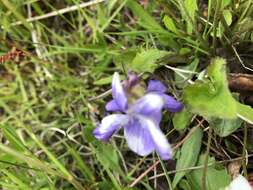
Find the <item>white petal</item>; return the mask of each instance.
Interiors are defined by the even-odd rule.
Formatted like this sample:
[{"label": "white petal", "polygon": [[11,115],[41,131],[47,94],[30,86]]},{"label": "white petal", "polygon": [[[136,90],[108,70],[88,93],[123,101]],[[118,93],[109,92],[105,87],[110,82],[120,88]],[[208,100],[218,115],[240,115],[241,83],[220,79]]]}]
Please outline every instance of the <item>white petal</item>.
[{"label": "white petal", "polygon": [[123,88],[122,84],[121,84],[119,75],[116,71],[113,76],[112,85],[112,94],[113,98],[117,103],[119,107],[120,107],[122,111],[126,110],[127,106],[127,97]]},{"label": "white petal", "polygon": [[164,100],[162,96],[156,93],[149,93],[147,94],[138,100],[130,107],[129,111],[135,113],[136,113],[147,116],[152,116],[152,113],[155,112],[160,112],[162,109],[164,105]]},{"label": "white petal", "polygon": [[141,120],[149,132],[151,136],[154,143],[156,152],[160,155],[161,159],[166,160],[171,159],[172,155],[172,150],[170,145],[166,137],[161,130],[155,123],[155,122],[148,118]]},{"label": "white petal", "polygon": [[133,151],[139,155],[144,156],[145,156],[151,153],[155,149],[154,144],[152,140],[152,138],[148,130],[147,130],[145,125],[136,117],[135,118],[133,117],[125,127],[124,130],[124,135],[128,144],[129,148]]},{"label": "white petal", "polygon": [[246,179],[241,175],[240,175],[236,177],[230,184],[228,188],[228,190],[251,190],[253,189],[250,185],[247,179]]},{"label": "white petal", "polygon": [[98,139],[106,141],[113,135],[113,133],[128,122],[128,117],[127,115],[119,114],[115,114],[107,116],[106,116],[102,121],[100,125],[93,131],[94,136]]}]

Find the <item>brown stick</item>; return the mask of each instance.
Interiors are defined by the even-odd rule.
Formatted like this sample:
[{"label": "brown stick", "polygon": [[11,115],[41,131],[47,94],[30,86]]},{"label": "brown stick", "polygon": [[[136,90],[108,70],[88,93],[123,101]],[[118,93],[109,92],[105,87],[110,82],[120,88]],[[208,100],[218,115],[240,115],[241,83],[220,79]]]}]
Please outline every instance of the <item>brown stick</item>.
[{"label": "brown stick", "polygon": [[229,85],[230,90],[234,92],[253,92],[253,75],[247,74],[237,73],[239,74],[231,73],[230,73],[228,77]]}]

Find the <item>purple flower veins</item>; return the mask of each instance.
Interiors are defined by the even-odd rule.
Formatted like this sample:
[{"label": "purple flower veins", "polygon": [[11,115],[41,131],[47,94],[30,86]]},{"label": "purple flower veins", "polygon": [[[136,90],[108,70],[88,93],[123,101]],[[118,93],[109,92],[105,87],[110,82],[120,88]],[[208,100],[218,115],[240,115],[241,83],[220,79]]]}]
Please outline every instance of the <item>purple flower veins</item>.
[{"label": "purple flower veins", "polygon": [[109,101],[106,106],[106,110],[109,111],[118,112],[118,113],[106,116],[101,123],[93,132],[94,136],[98,139],[106,141],[119,129],[122,127],[124,128],[124,135],[130,149],[141,156],[146,156],[155,150],[160,156],[164,160],[170,159],[172,156],[172,151],[166,137],[161,130],[159,126],[161,120],[163,108],[167,109],[172,112],[176,112],[182,109],[182,104],[170,96],[165,94],[166,88],[159,80],[149,80],[148,86],[144,95],[136,100],[132,103],[130,103],[131,93],[129,92],[137,89],[133,87],[139,84],[139,78],[134,73],[130,73],[127,80],[122,83],[120,81],[119,74],[116,72],[113,77],[112,84],[112,92],[113,100]]}]

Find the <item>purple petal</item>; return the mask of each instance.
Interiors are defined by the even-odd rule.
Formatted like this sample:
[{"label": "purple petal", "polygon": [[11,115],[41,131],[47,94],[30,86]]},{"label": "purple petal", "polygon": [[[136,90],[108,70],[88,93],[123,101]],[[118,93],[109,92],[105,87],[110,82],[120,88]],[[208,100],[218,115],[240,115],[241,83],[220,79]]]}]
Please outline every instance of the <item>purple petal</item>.
[{"label": "purple petal", "polygon": [[129,148],[133,151],[139,155],[144,156],[145,156],[151,153],[155,149],[154,144],[152,140],[152,138],[149,132],[146,128],[146,126],[141,123],[138,118],[132,118],[126,126],[125,125],[124,131],[124,135],[128,144]]},{"label": "purple petal", "polygon": [[97,139],[105,141],[108,141],[109,139],[113,134],[113,133],[128,122],[128,116],[121,114],[114,114],[112,115],[106,116],[102,121],[100,125],[93,131],[93,134]]},{"label": "purple petal", "polygon": [[127,84],[128,82],[128,88],[130,88],[134,86],[139,82],[139,78],[138,75],[136,75],[133,71],[129,71],[128,74],[128,79]]},{"label": "purple petal", "polygon": [[153,114],[149,116],[148,117],[154,121],[156,125],[158,125],[159,127],[162,117],[162,111],[160,110],[161,111],[157,111],[153,112]]},{"label": "purple petal", "polygon": [[127,98],[125,94],[125,92],[122,85],[120,81],[119,74],[116,72],[115,72],[113,77],[112,84],[112,93],[113,99],[114,99],[121,110],[122,111],[126,110],[127,108]]},{"label": "purple petal", "polygon": [[167,109],[171,112],[178,112],[182,110],[183,106],[183,104],[178,101],[173,97],[168,95],[163,94],[163,97],[165,101],[165,106],[163,107]]},{"label": "purple petal", "polygon": [[121,111],[121,108],[120,108],[115,100],[113,100],[109,101],[106,105],[106,110],[109,111],[116,112],[117,111]]},{"label": "purple petal", "polygon": [[163,96],[160,95],[155,93],[149,93],[147,94],[141,98],[134,104],[129,108],[129,112],[136,113],[149,117],[157,121],[158,125],[161,119],[161,111],[164,105],[164,101]]},{"label": "purple petal", "polygon": [[146,127],[146,130],[148,130],[150,134],[155,147],[156,152],[158,153],[161,158],[161,159],[166,160],[171,159],[172,155],[172,150],[170,145],[168,142],[166,137],[160,129],[151,119],[147,118],[143,119],[141,119],[141,123]]},{"label": "purple petal", "polygon": [[149,93],[147,94],[138,100],[132,105],[130,106],[129,111],[132,112],[141,114],[150,116],[148,115],[152,114],[155,111],[160,110],[163,108],[164,102],[163,96],[160,95],[155,93]]},{"label": "purple petal", "polygon": [[161,81],[157,80],[150,80],[148,83],[147,91],[150,92],[154,92],[165,93],[167,89],[166,87]]}]

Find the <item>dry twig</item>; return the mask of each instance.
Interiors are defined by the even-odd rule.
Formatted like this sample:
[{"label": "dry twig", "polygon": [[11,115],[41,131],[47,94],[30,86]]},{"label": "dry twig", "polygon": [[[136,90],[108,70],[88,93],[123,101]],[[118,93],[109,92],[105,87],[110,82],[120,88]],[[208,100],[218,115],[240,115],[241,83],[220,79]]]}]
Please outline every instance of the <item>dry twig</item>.
[{"label": "dry twig", "polygon": [[[26,22],[31,22],[40,20],[55,16],[63,14],[70,12],[75,11],[79,9],[94,5],[105,1],[106,0],[92,0],[94,1],[84,2],[77,5],[75,5],[58,10],[54,11],[51,12],[40,16],[37,16],[26,19]],[[16,22],[11,24],[12,26],[21,25],[24,23],[20,21]]]}]

